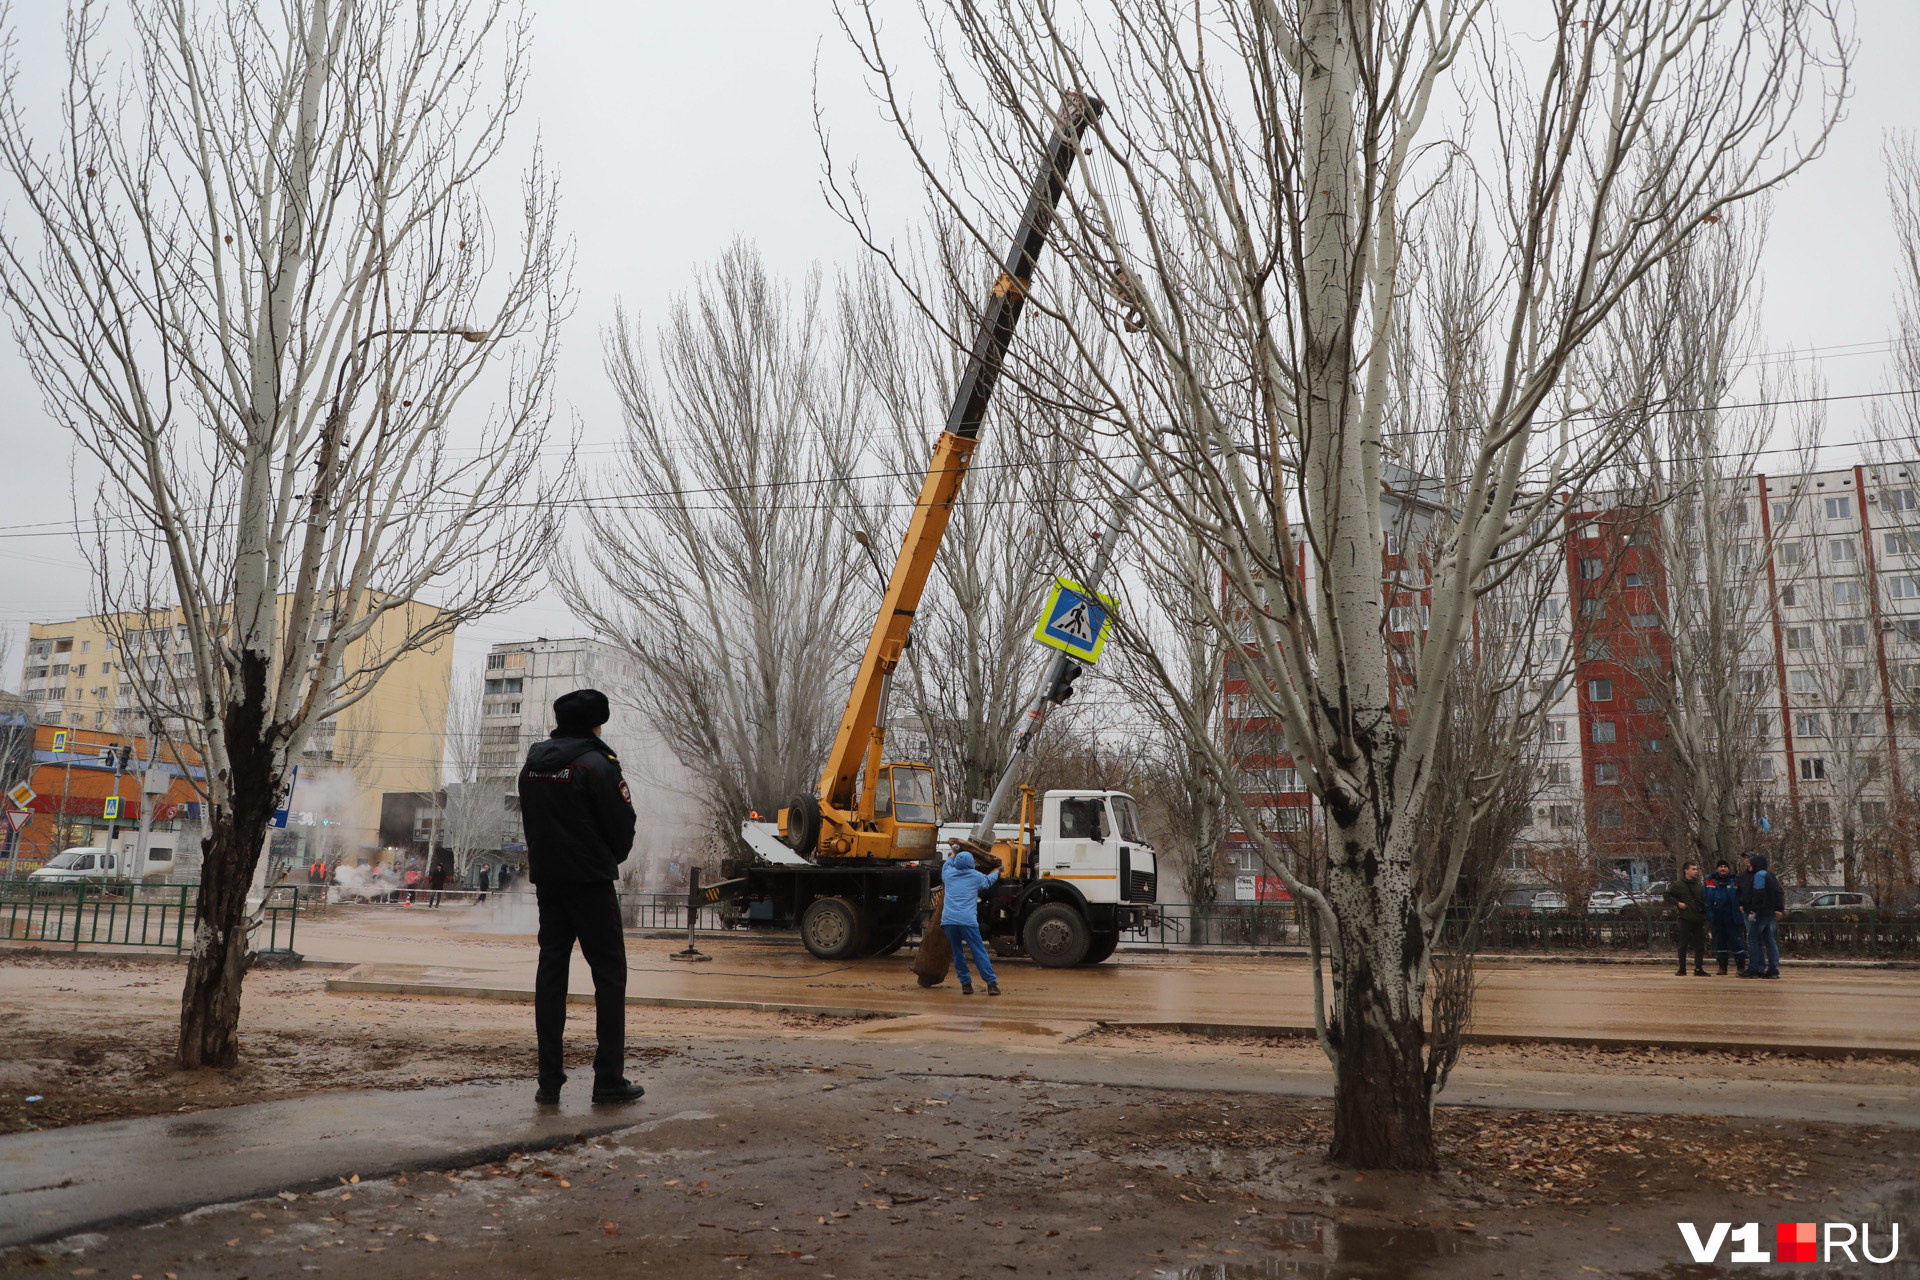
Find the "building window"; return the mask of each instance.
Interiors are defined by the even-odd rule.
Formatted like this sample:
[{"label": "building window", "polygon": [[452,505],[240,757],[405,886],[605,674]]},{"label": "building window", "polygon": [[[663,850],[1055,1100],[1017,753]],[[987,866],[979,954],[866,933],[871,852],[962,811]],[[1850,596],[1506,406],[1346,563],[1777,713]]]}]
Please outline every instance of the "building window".
[{"label": "building window", "polygon": [[486,665],[489,670],[499,670],[504,669],[506,656],[504,653],[489,654]]},{"label": "building window", "polygon": [[1564,761],[1548,762],[1545,768],[1545,779],[1548,784],[1557,785],[1568,785],[1572,782],[1570,764]]},{"label": "building window", "polygon": [[1611,743],[1616,741],[1616,721],[1594,721],[1592,736],[1594,743]]},{"label": "building window", "polygon": [[1812,648],[1812,636],[1810,627],[1800,626],[1785,628],[1786,645],[1787,649],[1793,651],[1804,651]]},{"label": "building window", "polygon": [[1650,613],[1630,614],[1629,620],[1632,627],[1640,629],[1655,629],[1658,625],[1658,616]]},{"label": "building window", "polygon": [[1573,829],[1576,824],[1575,806],[1562,804],[1550,806],[1550,813],[1551,825],[1557,829]]},{"label": "building window", "polygon": [[1812,738],[1825,737],[1824,718],[1820,713],[1796,713],[1793,718],[1795,734],[1801,737]]},{"label": "building window", "polygon": [[1783,606],[1794,607],[1798,606],[1798,586],[1790,584],[1781,588],[1780,593],[1780,602]]},{"label": "building window", "polygon": [[1777,525],[1792,523],[1795,518],[1797,503],[1791,500],[1776,500],[1771,505],[1773,523]]},{"label": "building window", "polygon": [[1883,490],[1881,496],[1881,505],[1883,510],[1898,511],[1911,511],[1916,509],[1916,495],[1912,488]]},{"label": "building window", "polygon": [[1855,562],[1858,557],[1858,545],[1851,539],[1834,539],[1827,544],[1828,562],[1838,564]]},{"label": "building window", "polygon": [[1289,832],[1305,830],[1307,826],[1307,808],[1303,806],[1287,806],[1273,810],[1276,831]]},{"label": "building window", "polygon": [[1774,758],[1770,756],[1761,756],[1746,759],[1741,765],[1741,779],[1747,782],[1771,782],[1774,777]]},{"label": "building window", "polygon": [[1602,559],[1595,557],[1586,557],[1579,560],[1580,575],[1584,580],[1598,580],[1604,574],[1604,565]]},{"label": "building window", "polygon": [[1851,735],[1856,738],[1864,738],[1872,736],[1876,731],[1875,718],[1871,713],[1863,712],[1850,712],[1848,716]]},{"label": "building window", "polygon": [[1586,640],[1584,657],[1586,661],[1597,661],[1604,660],[1610,657],[1610,650],[1606,639],[1602,637],[1591,637]]},{"label": "building window", "polygon": [[1861,820],[1864,825],[1871,827],[1883,825],[1886,820],[1888,809],[1886,802],[1869,800],[1860,802],[1859,809]]},{"label": "building window", "polygon": [[503,678],[501,679],[489,679],[485,681],[484,691],[488,694],[511,693],[517,693],[522,692],[522,678]]},{"label": "building window", "polygon": [[1839,581],[1832,584],[1832,601],[1837,606],[1858,605],[1861,601],[1861,585],[1856,581]]},{"label": "building window", "polygon": [[1664,740],[1655,738],[1649,738],[1640,740],[1640,750],[1645,754],[1661,754],[1664,749]]},{"label": "building window", "polygon": [[1827,801],[1809,801],[1803,806],[1807,825],[1815,829],[1822,829],[1832,826],[1831,807]]},{"label": "building window", "polygon": [[1907,599],[1920,597],[1920,579],[1910,576],[1893,576],[1888,579],[1890,597],[1894,599]]},{"label": "building window", "polygon": [[1629,588],[1639,588],[1645,586],[1646,584],[1641,574],[1630,573],[1625,576],[1625,586]]},{"label": "building window", "polygon": [[1400,554],[1400,544],[1398,536],[1390,530],[1384,533],[1385,552],[1386,556],[1396,556]]},{"label": "building window", "polygon": [[1868,689],[1865,669],[1856,667],[1843,668],[1842,675],[1841,689],[1843,694],[1854,694],[1862,692]]},{"label": "building window", "polygon": [[1839,629],[1840,642],[1843,647],[1854,648],[1864,647],[1866,643],[1867,627],[1862,623],[1847,623],[1841,625]]},{"label": "building window", "polygon": [[1789,688],[1793,693],[1810,694],[1817,692],[1817,684],[1813,670],[1802,668],[1797,668],[1789,672]]},{"label": "building window", "polygon": [[1835,520],[1845,520],[1851,518],[1851,501],[1849,497],[1841,496],[1837,497],[1827,497],[1824,501],[1825,518],[1830,521]]},{"label": "building window", "polygon": [[1884,536],[1884,546],[1887,554],[1898,555],[1906,555],[1914,553],[1915,541],[1913,536],[1905,532],[1887,532]]},{"label": "building window", "polygon": [[1258,874],[1263,870],[1260,855],[1257,849],[1250,848],[1239,851],[1238,870],[1243,873]]},{"label": "building window", "polygon": [[1619,767],[1617,763],[1604,761],[1594,764],[1594,780],[1596,785],[1603,786],[1619,786]]},{"label": "building window", "polygon": [[1650,697],[1640,697],[1635,699],[1635,710],[1639,712],[1652,712],[1659,710],[1657,699]]},{"label": "building window", "polygon": [[1748,509],[1744,500],[1730,504],[1722,513],[1723,523],[1736,526],[1746,524],[1749,517]]},{"label": "building window", "polygon": [[1609,679],[1597,679],[1588,681],[1588,693],[1590,701],[1599,702],[1611,701],[1613,697],[1613,682]]},{"label": "building window", "polygon": [[1274,771],[1274,790],[1285,793],[1299,792],[1303,790],[1300,780],[1299,770],[1295,768],[1279,768]]},{"label": "building window", "polygon": [[1561,719],[1550,719],[1542,722],[1542,739],[1548,743],[1563,743],[1567,741],[1567,722]]},{"label": "building window", "polygon": [[1589,598],[1582,602],[1581,616],[1585,618],[1605,618],[1607,613],[1607,604],[1603,599]]},{"label": "building window", "polygon": [[1602,805],[1597,808],[1598,825],[1604,829],[1619,829],[1622,825],[1622,814],[1620,809],[1615,806]]}]

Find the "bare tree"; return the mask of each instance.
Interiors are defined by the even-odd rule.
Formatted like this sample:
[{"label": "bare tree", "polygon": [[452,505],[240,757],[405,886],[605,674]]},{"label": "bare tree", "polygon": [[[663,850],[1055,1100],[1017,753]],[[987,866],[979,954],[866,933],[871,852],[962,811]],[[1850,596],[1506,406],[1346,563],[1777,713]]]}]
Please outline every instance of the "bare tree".
[{"label": "bare tree", "polygon": [[[1052,409],[1014,396],[997,397],[936,555],[932,577],[915,615],[912,640],[894,690],[894,704],[912,706],[930,739],[945,816],[964,820],[968,801],[989,796],[1009,760],[1010,743],[1042,661],[1029,636],[1052,578],[1046,533],[1052,499],[1044,462],[1022,447],[1035,433],[1031,419]],[[882,424],[875,450],[885,485],[847,484],[845,508],[861,533],[877,584],[890,568],[877,549],[897,547],[923,478],[931,430],[944,419],[978,317],[969,280],[958,280],[949,241],[939,268],[920,270],[920,291],[944,304],[937,317],[919,309],[870,261],[843,289],[842,316],[846,343]]]},{"label": "bare tree", "polygon": [[[130,9],[130,57],[104,48],[101,6],[81,2],[69,11],[63,129],[50,146],[33,139],[11,46],[0,126],[0,164],[15,183],[30,236],[0,243],[0,277],[22,349],[49,408],[112,478],[94,500],[100,539],[94,550],[104,612],[140,619],[177,609],[191,680],[138,692],[188,723],[210,769],[211,815],[182,1007],[180,1054],[184,1066],[231,1066],[249,936],[247,891],[270,819],[311,728],[362,700],[397,658],[449,637],[457,625],[523,598],[546,540],[547,516],[533,498],[568,264],[553,227],[553,191],[535,162],[510,237],[497,235],[478,197],[478,180],[503,149],[525,79],[528,33],[503,1],[323,0],[265,12],[237,0],[153,0]],[[498,396],[489,415],[467,407],[483,375]]]},{"label": "bare tree", "polygon": [[817,272],[796,292],[769,274],[754,247],[740,242],[699,275],[693,295],[676,299],[651,356],[635,323],[622,312],[605,338],[607,368],[621,400],[627,434],[620,460],[585,497],[583,557],[554,559],[553,574],[561,595],[597,636],[628,651],[645,675],[631,692],[642,714],[692,775],[716,835],[730,848],[750,811],[768,816],[814,786],[844,698],[844,673],[870,616],[871,570],[836,516],[835,498],[853,471],[861,409],[860,380],[827,310]]},{"label": "bare tree", "polygon": [[[1744,844],[1739,810],[1742,787],[1754,780],[1754,763],[1784,731],[1776,672],[1773,620],[1827,549],[1809,538],[1814,495],[1758,484],[1759,460],[1782,424],[1775,409],[1741,404],[1791,398],[1795,383],[1763,367],[1744,396],[1736,388],[1759,354],[1757,266],[1767,224],[1764,205],[1709,223],[1642,281],[1606,326],[1609,346],[1629,375],[1615,383],[1609,405],[1626,419],[1640,419],[1637,450],[1625,456],[1604,517],[1622,572],[1587,587],[1634,689],[1653,700],[1660,729],[1640,739],[1663,750],[1634,757],[1627,785],[1646,789],[1644,811],[1664,818],[1674,859],[1712,868],[1722,857],[1735,861]],[[1810,464],[1819,419],[1807,414],[1796,433],[1802,471]],[[1621,720],[1631,734],[1641,722],[1628,713]]]},{"label": "bare tree", "polygon": [[[1165,1],[1059,8],[1036,0],[950,1],[929,16],[954,135],[928,137],[907,110],[870,6],[849,13],[847,26],[937,199],[989,246],[988,209],[1009,206],[1024,162],[1050,137],[1063,94],[1098,94],[1105,102],[1085,186],[1067,192],[1061,257],[1036,306],[1074,339],[1079,359],[1050,367],[1010,360],[1007,375],[1048,393],[1154,460],[1141,528],[1199,534],[1220,548],[1224,589],[1190,601],[1217,631],[1240,633],[1263,709],[1286,728],[1289,749],[1332,826],[1326,888],[1288,881],[1327,941],[1331,990],[1316,1016],[1336,1075],[1333,1158],[1364,1166],[1433,1167],[1432,1083],[1424,1017],[1430,959],[1459,868],[1427,877],[1414,866],[1452,670],[1483,598],[1551,532],[1558,506],[1618,453],[1624,424],[1589,413],[1580,353],[1623,296],[1709,219],[1791,174],[1825,143],[1844,87],[1845,38],[1819,2],[1716,4],[1567,0],[1519,42],[1487,6],[1464,0],[1264,0],[1246,8]],[[1422,199],[1451,166],[1473,166],[1489,250],[1485,407],[1465,419],[1457,510],[1417,583],[1383,583],[1383,508],[1396,481],[1382,454],[1393,404],[1391,343]],[[1388,592],[1405,591],[1431,613],[1402,681],[1393,674]],[[1517,753],[1538,697],[1509,704],[1495,772]],[[1488,122],[1485,140],[1467,133],[1466,118]]]},{"label": "bare tree", "polygon": [[452,852],[455,883],[464,884],[477,858],[499,849],[505,828],[505,795],[499,787],[482,781],[480,764],[483,733],[484,670],[455,675],[447,715],[441,842]]}]

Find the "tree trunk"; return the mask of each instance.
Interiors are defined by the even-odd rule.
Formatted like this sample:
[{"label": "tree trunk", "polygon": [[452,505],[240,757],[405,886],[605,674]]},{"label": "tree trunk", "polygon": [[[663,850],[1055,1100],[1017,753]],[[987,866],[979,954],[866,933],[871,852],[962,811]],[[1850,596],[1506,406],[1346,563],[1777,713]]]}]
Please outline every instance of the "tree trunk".
[{"label": "tree trunk", "polygon": [[248,926],[247,897],[280,791],[274,755],[265,731],[266,660],[258,654],[248,654],[240,683],[241,705],[229,708],[226,717],[229,769],[227,805],[214,815],[206,842],[196,908],[193,945],[182,996],[179,1057],[183,1068],[230,1068],[238,1062],[237,1032],[243,981],[251,956]]},{"label": "tree trunk", "polygon": [[1432,1170],[1438,1167],[1427,1069],[1424,993],[1420,980],[1425,941],[1411,899],[1411,888],[1382,857],[1359,854],[1350,843],[1340,864],[1329,868],[1328,896],[1337,906],[1341,945],[1336,953],[1335,1114],[1330,1159],[1339,1164],[1368,1169]]}]

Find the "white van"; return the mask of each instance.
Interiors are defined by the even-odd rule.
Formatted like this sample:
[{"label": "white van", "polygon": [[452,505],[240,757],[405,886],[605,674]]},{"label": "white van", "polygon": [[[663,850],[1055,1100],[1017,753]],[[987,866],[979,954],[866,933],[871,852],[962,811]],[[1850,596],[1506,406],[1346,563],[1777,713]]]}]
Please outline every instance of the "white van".
[{"label": "white van", "polygon": [[101,847],[76,847],[65,850],[31,873],[28,878],[33,882],[70,884],[118,878],[117,855]]}]

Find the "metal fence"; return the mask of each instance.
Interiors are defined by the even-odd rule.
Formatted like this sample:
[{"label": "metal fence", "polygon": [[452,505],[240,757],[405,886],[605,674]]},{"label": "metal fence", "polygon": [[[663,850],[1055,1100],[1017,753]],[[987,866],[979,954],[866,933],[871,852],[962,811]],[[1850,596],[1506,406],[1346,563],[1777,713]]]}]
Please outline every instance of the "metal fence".
[{"label": "metal fence", "polygon": [[[1658,910],[1600,914],[1527,908],[1501,908],[1481,922],[1478,950],[1484,953],[1611,953],[1672,954],[1678,944],[1673,917]],[[1170,950],[1195,946],[1263,948],[1307,946],[1307,937],[1295,903],[1160,905],[1158,921],[1122,939],[1128,946],[1155,946]],[[1920,917],[1904,913],[1854,912],[1824,916],[1790,912],[1776,927],[1781,953],[1815,958],[1920,959]],[[1450,912],[1445,937],[1455,942],[1468,924],[1466,911]]]},{"label": "metal fence", "polygon": [[[12,883],[0,885],[0,941],[79,949],[83,946],[143,947],[183,952],[192,946],[196,911],[197,884],[82,883],[53,885]],[[297,889],[282,889],[271,896],[265,910],[262,931],[255,945],[264,950],[292,950],[298,917],[310,908]]]}]

